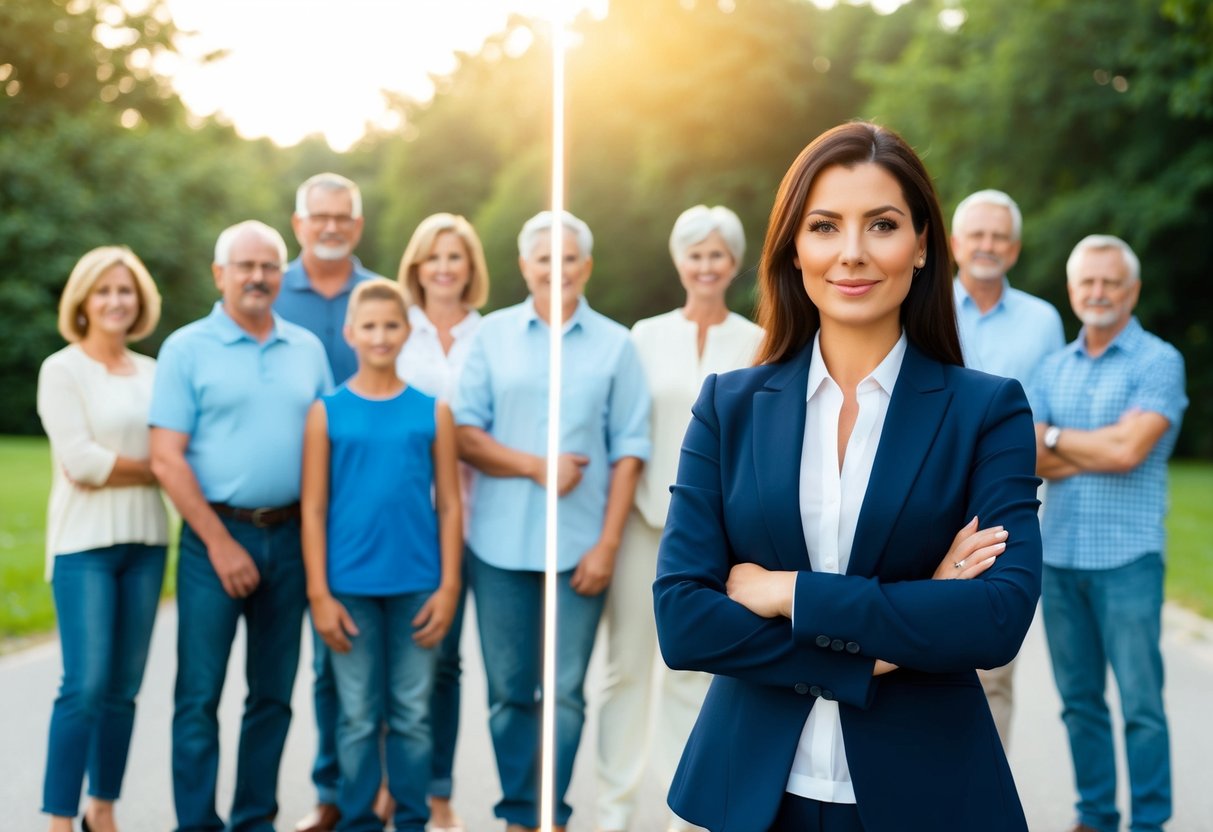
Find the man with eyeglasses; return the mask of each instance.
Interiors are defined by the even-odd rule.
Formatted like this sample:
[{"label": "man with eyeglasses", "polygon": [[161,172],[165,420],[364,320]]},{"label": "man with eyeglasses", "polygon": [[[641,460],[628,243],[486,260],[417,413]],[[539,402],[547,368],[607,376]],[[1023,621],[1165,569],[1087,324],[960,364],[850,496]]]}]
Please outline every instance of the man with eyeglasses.
[{"label": "man with eyeglasses", "polygon": [[271,306],[280,290],[287,247],[278,231],[260,222],[245,221],[223,231],[216,242],[213,274],[222,296],[209,315],[170,334],[160,351],[149,419],[152,470],[183,518],[177,577],[178,629],[172,741],[172,778],[179,831],[225,829],[215,807],[219,752],[217,710],[238,620],[245,617],[247,694],[240,736],[234,794],[226,829],[269,831],[278,809],[276,795],[279,767],[291,717],[291,697],[300,651],[299,630],[307,600],[300,544],[299,502],[303,428],[309,406],[333,384],[323,347],[313,334],[275,315]]},{"label": "man with eyeglasses", "polygon": [[[320,338],[328,357],[335,381],[340,385],[358,369],[355,355],[344,339],[342,332],[350,293],[359,282],[379,275],[366,269],[353,253],[361,238],[364,222],[360,189],[351,179],[326,171],[310,177],[297,189],[295,211],[292,217],[292,227],[301,249],[299,257],[289,264],[283,276],[281,291],[273,310],[287,320],[304,327]],[[332,704],[335,719],[336,700],[334,691]],[[335,757],[331,774],[336,777]]]},{"label": "man with eyeglasses", "polygon": [[[364,224],[360,189],[351,179],[325,171],[309,178],[298,187],[292,227],[301,248],[299,257],[290,263],[283,277],[283,288],[274,306],[276,313],[316,334],[324,346],[335,381],[340,385],[357,370],[356,356],[343,337],[343,327],[351,291],[360,281],[380,276],[364,268],[353,252],[360,240]],[[336,736],[339,708],[329,649],[319,637],[313,637],[313,700],[318,742],[312,776],[317,792],[317,806],[295,824],[297,832],[330,832],[340,820],[337,804],[339,777]]]}]

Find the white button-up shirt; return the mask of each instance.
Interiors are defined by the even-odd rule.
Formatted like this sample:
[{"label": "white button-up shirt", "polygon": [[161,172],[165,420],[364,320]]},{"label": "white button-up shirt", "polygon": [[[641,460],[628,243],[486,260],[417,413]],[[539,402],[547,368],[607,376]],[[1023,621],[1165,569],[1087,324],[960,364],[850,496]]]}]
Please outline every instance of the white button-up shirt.
[{"label": "white button-up shirt", "polygon": [[477,310],[469,310],[465,318],[451,328],[453,342],[449,353],[444,351],[436,327],[428,318],[420,306],[410,306],[408,313],[410,334],[398,358],[397,373],[409,384],[426,394],[450,402],[457,387],[459,376],[470,349],[472,337],[479,327],[482,317]]},{"label": "white button-up shirt", "polygon": [[[839,415],[843,401],[843,391],[829,374],[820,351],[819,335],[815,338],[807,388],[807,414],[801,457],[799,492],[802,527],[812,569],[816,572],[845,573],[849,564],[859,514],[867,489],[889,404],[908,344],[904,333],[880,364],[857,385],[858,415],[849,438],[841,471],[838,464]],[[786,788],[787,792],[824,802],[856,803],[847,761],[837,701],[817,698],[802,731]]]}]

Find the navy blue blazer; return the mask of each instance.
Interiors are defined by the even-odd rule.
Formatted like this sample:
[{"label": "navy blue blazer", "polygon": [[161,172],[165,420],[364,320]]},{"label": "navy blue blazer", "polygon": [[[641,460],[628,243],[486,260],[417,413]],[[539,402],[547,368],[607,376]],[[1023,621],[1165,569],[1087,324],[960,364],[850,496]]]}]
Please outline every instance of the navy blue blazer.
[{"label": "navy blue blazer", "polygon": [[[1040,594],[1041,544],[1037,513],[1034,428],[1020,383],[931,360],[910,344],[891,398],[845,575],[812,572],[799,511],[799,478],[811,345],[788,361],[710,377],[705,381],[686,435],[660,550],[654,593],[660,646],[668,666],[716,674],[669,791],[669,805],[679,815],[714,832],[758,832],[770,828],[783,795],[801,731],[817,697],[839,701],[846,754],[865,832],[1027,830],[1013,779],[974,668],[1001,667],[1018,653]],[[793,620],[761,618],[727,597],[725,586],[730,567],[751,561],[771,570],[798,571]],[[986,572],[974,580],[930,581],[957,532],[976,514],[982,528],[1002,524],[1009,532],[1007,549]],[[870,675],[876,658],[901,668],[876,678]]]}]

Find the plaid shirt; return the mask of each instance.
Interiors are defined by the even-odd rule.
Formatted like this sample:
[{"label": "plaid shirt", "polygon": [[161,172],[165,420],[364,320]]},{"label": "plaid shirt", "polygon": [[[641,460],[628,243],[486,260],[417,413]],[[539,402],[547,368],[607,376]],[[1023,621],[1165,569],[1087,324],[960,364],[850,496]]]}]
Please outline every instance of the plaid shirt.
[{"label": "plaid shirt", "polygon": [[1173,450],[1187,403],[1183,357],[1174,347],[1144,330],[1134,316],[1100,357],[1089,356],[1082,331],[1076,340],[1046,358],[1033,378],[1033,400],[1036,420],[1065,428],[1091,430],[1115,423],[1130,409],[1158,412],[1169,420],[1169,428],[1140,465],[1127,473],[1083,473],[1050,483],[1042,524],[1045,564],[1057,567],[1087,570],[1118,568],[1150,552],[1164,552],[1164,518],[1167,508],[1167,461]]}]

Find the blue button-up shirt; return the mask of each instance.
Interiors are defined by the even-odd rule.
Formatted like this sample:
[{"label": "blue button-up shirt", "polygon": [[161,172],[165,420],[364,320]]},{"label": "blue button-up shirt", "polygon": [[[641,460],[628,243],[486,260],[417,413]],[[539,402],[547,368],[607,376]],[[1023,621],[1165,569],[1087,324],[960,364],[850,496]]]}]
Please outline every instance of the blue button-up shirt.
[{"label": "blue button-up shirt", "polygon": [[[1031,398],[1030,384],[1032,375],[1044,358],[1066,345],[1061,316],[1053,305],[1044,300],[1012,287],[1004,276],[1002,294],[998,302],[987,312],[982,313],[959,279],[954,279],[954,299],[961,344],[966,367],[1018,380]],[[1038,406],[1031,400],[1034,413]]]},{"label": "blue button-up shirt", "polygon": [[357,371],[356,355],[344,339],[343,330],[350,294],[359,282],[379,276],[363,267],[357,257],[351,256],[352,270],[350,279],[337,295],[327,298],[313,290],[300,258],[292,261],[283,275],[281,291],[274,305],[274,311],[285,319],[306,329],[318,337],[324,347],[336,383],[342,383]]},{"label": "blue button-up shirt", "polygon": [[291,504],[299,499],[303,434],[307,411],[314,400],[332,387],[331,373],[321,343],[309,332],[274,315],[274,329],[263,344],[237,325],[217,301],[210,315],[171,333],[160,349],[149,419],[151,425],[190,435],[186,457],[207,500],[246,508],[275,507]]},{"label": "blue button-up shirt", "polygon": [[1147,332],[1134,317],[1099,357],[1093,357],[1086,351],[1083,331],[1076,340],[1045,360],[1034,377],[1037,422],[1090,431],[1116,422],[1130,409],[1160,413],[1171,425],[1140,466],[1126,473],[1085,473],[1049,482],[1049,500],[1041,523],[1046,565],[1075,569],[1109,569],[1122,566],[1146,554],[1164,551],[1164,516],[1167,508],[1167,461],[1173,450],[1187,403],[1183,357],[1175,348]]},{"label": "blue button-up shirt", "polygon": [[[585,454],[590,460],[577,487],[558,501],[558,570],[570,571],[599,539],[604,519],[612,464],[624,457],[648,458],[650,453],[649,415],[650,400],[642,367],[626,329],[591,309],[583,298],[564,328],[560,440],[561,452]],[[549,329],[535,311],[533,297],[485,317],[474,339],[459,382],[453,409],[457,424],[482,428],[503,446],[546,457],[548,389]],[[484,561],[499,568],[540,571],[544,568],[545,490],[527,478],[480,476],[475,481],[470,510],[469,547]]]}]

